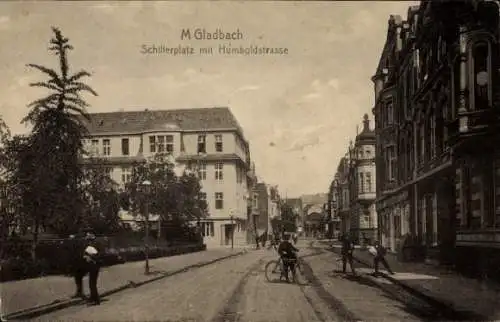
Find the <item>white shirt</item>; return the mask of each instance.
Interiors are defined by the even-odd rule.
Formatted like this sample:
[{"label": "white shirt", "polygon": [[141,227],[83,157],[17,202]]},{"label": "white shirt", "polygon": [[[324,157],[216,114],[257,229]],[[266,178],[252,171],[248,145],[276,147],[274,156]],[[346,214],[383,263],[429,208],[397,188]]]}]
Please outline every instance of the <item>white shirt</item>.
[{"label": "white shirt", "polygon": [[92,246],[87,246],[85,250],[85,254],[92,255],[96,255],[98,252],[96,248]]}]

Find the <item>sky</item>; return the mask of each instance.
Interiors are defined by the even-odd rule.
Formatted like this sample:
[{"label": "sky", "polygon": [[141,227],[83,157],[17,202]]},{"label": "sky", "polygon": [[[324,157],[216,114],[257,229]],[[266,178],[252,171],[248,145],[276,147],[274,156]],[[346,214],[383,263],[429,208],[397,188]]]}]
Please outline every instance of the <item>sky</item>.
[{"label": "sky", "polygon": [[[28,131],[20,122],[28,111],[26,104],[44,95],[44,91],[29,87],[30,82],[44,80],[39,73],[26,67],[29,62],[57,68],[58,59],[47,52],[48,42],[52,35],[51,26],[59,27],[74,47],[69,57],[70,65],[74,70],[85,69],[93,74],[87,82],[100,96],[84,96],[90,106],[88,112],[107,112],[124,110],[197,108],[219,106],[229,106],[243,129],[259,179],[279,187],[281,194],[289,197],[327,192],[340,158],[345,154],[349,141],[353,139],[365,113],[373,119],[372,112],[374,91],[370,78],[374,73],[386,38],[388,17],[393,13],[405,17],[409,6],[419,3],[414,1],[370,2],[266,2],[262,1],[114,2],[1,2],[0,8],[0,113],[14,134]],[[218,46],[229,42],[234,47],[254,45],[287,48],[288,55],[243,56],[218,54]],[[244,39],[234,40],[181,40],[181,30],[201,28],[211,33],[218,28],[227,32],[240,31]],[[190,47],[195,49],[195,55],[143,54],[143,46]],[[213,55],[199,54],[199,47],[214,47]]]}]

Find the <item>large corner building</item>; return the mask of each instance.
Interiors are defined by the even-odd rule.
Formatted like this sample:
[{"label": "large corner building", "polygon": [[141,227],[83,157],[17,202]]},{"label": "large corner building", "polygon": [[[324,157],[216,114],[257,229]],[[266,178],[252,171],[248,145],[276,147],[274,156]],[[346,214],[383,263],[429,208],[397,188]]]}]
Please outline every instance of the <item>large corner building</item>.
[{"label": "large corner building", "polygon": [[124,186],[131,178],[131,166],[134,161],[141,161],[157,153],[171,153],[178,167],[197,166],[203,189],[202,197],[207,200],[209,216],[201,222],[201,229],[208,247],[218,245],[242,244],[246,243],[247,216],[249,189],[251,179],[249,175],[251,167],[249,145],[239,124],[228,107],[190,109],[128,111],[91,114],[91,121],[87,126],[90,134],[85,143],[89,151],[104,161],[112,179],[120,186]]},{"label": "large corner building", "polygon": [[500,101],[500,49],[499,6],[498,1],[441,1],[431,0],[410,8],[405,20],[398,16],[391,16],[388,23],[387,39],[373,80],[375,89],[375,107],[377,150],[377,204],[382,242],[394,250],[412,249],[417,257],[454,265],[465,270],[482,269],[477,273],[498,275],[500,264],[500,169],[499,131]]}]

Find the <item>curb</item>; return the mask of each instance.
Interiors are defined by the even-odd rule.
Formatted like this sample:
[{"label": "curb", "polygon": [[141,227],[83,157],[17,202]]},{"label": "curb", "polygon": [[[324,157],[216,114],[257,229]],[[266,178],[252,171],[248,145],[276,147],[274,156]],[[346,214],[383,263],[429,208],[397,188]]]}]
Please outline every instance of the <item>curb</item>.
[{"label": "curb", "polygon": [[[443,300],[437,298],[415,288],[383,272],[377,273],[384,278],[401,287],[406,291],[414,296],[419,297],[426,301],[433,306],[443,311],[450,315],[454,315],[458,313],[462,315],[466,315],[468,319],[477,320],[488,320],[483,316],[477,313],[468,311],[463,311],[456,308],[451,302],[447,302]],[[374,268],[372,264],[368,263],[364,260],[362,260],[355,256],[352,256],[354,260],[359,263],[370,268]],[[331,248],[330,251],[339,254],[335,248]]]},{"label": "curb", "polygon": [[[69,300],[56,300],[51,303],[17,311],[1,316],[1,321],[4,321],[18,319],[28,319],[33,318],[59,310],[87,302],[83,299],[71,299]],[[203,267],[227,259],[243,255],[249,252],[247,250],[243,250],[236,253],[214,259],[208,261],[195,264],[179,269],[161,274],[156,277],[137,283],[130,281],[126,284],[101,293],[99,297],[103,298],[130,288],[136,288],[156,281],[194,269]]]}]

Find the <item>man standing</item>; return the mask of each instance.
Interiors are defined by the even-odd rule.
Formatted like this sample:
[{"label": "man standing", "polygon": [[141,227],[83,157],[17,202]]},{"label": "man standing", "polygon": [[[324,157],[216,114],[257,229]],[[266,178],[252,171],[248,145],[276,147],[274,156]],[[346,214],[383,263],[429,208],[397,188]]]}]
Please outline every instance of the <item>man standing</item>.
[{"label": "man standing", "polygon": [[381,246],[379,241],[375,241],[374,246],[375,252],[373,252],[374,258],[374,270],[375,270],[374,274],[377,275],[378,273],[379,263],[380,261],[391,275],[394,275],[394,273],[388,264],[385,258],[386,253],[386,249],[382,245]]},{"label": "man standing", "polygon": [[85,298],[83,291],[83,279],[87,272],[87,264],[82,255],[85,247],[83,238],[80,236],[71,235],[70,237],[68,250],[69,252],[69,260],[71,268],[70,269],[74,279],[76,287],[76,292],[73,298]]},{"label": "man standing", "polygon": [[87,243],[83,256],[86,262],[89,275],[90,303],[94,305],[100,305],[100,300],[97,288],[97,282],[100,268],[99,255],[98,247],[95,240],[95,235],[88,232],[86,237]]},{"label": "man standing", "polygon": [[353,256],[354,246],[349,237],[347,236],[343,236],[342,239],[342,246],[341,251],[343,267],[343,273],[346,273],[347,263],[349,263],[351,270],[353,275],[357,275],[356,274],[353,264]]}]

